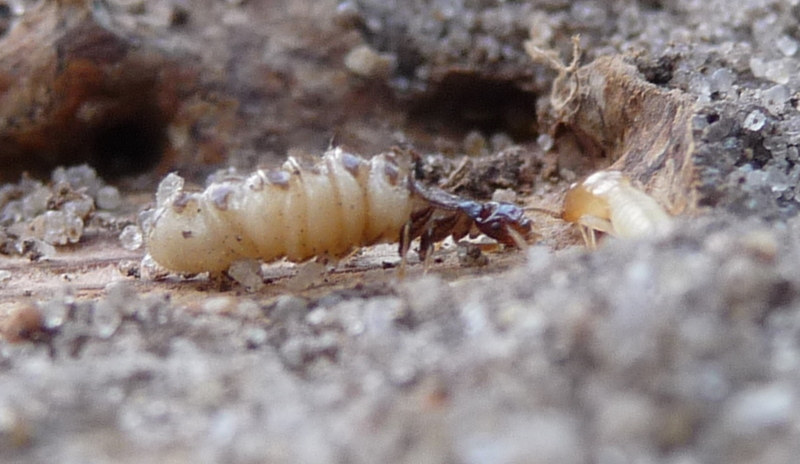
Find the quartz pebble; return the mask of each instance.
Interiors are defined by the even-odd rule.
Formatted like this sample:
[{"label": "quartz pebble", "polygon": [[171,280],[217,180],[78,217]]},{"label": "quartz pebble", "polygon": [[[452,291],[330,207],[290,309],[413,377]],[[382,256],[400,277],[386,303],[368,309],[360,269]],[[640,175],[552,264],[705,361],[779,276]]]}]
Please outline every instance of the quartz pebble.
[{"label": "quartz pebble", "polygon": [[478,131],[470,131],[464,138],[462,143],[464,151],[468,156],[480,156],[488,153],[487,146],[487,139]]},{"label": "quartz pebble", "polygon": [[327,269],[325,265],[314,261],[311,261],[298,265],[297,272],[287,283],[287,287],[293,291],[301,291],[312,287],[324,279]]},{"label": "quartz pebble", "polygon": [[252,292],[260,290],[265,286],[261,273],[261,264],[258,260],[250,259],[241,259],[232,263],[227,272],[228,275],[244,287],[248,291]]},{"label": "quartz pebble", "polygon": [[798,66],[794,60],[790,59],[779,59],[766,63],[764,69],[764,77],[778,84],[784,85],[788,83],[791,76],[796,74]]},{"label": "quartz pebble", "polygon": [[107,339],[113,335],[122,323],[122,315],[117,303],[108,299],[100,300],[95,306],[93,313],[93,326],[95,334],[100,338]]},{"label": "quartz pebble", "polygon": [[170,172],[159,184],[156,193],[156,200],[157,208],[164,206],[174,194],[182,189],[184,184],[184,179],[176,174]]},{"label": "quartz pebble", "polygon": [[42,185],[40,185],[24,197],[21,202],[22,218],[30,219],[44,212],[47,208],[48,202],[52,195],[51,190]]},{"label": "quartz pebble", "polygon": [[9,254],[28,254],[32,260],[51,256],[56,253],[52,246],[60,246],[78,243],[97,208],[108,210],[117,209],[121,204],[121,195],[117,188],[106,184],[88,164],[70,167],[59,167],[52,172],[50,183],[46,184],[24,176],[17,184],[6,184],[0,188],[0,224],[6,227],[2,249]]},{"label": "quartz pebble", "polygon": [[361,77],[370,78],[383,77],[389,75],[395,66],[395,59],[393,55],[389,54],[382,54],[377,52],[368,45],[359,45],[351,50],[345,57],[344,61],[347,69],[352,73]]},{"label": "quartz pebble", "polygon": [[119,191],[116,187],[110,186],[104,186],[98,190],[96,199],[97,207],[104,210],[115,210],[121,205],[121,196]]},{"label": "quartz pebble", "polygon": [[94,169],[87,165],[81,165],[66,168],[62,167],[56,168],[52,174],[51,179],[54,184],[58,184],[63,182],[69,184],[72,189],[77,190],[85,190],[88,194],[93,195],[104,185],[103,181],[99,179]]},{"label": "quartz pebble", "polygon": [[771,113],[776,115],[779,114],[789,100],[790,94],[788,88],[784,85],[776,85],[766,90],[762,93],[762,103]]},{"label": "quartz pebble", "polygon": [[537,138],[537,143],[542,150],[546,152],[552,149],[554,145],[554,141],[552,137],[547,134],[540,134]]},{"label": "quartz pebble", "polygon": [[80,238],[83,232],[84,225],[82,219],[61,211],[48,211],[33,220],[31,226],[33,235],[47,243],[53,245],[65,245],[69,243],[76,243]]},{"label": "quartz pebble", "polygon": [[731,70],[726,68],[722,68],[714,71],[709,80],[710,89],[711,93],[716,92],[726,93],[730,92],[735,81],[736,77],[735,73]]},{"label": "quartz pebble", "polygon": [[756,132],[760,130],[765,125],[766,121],[766,117],[761,111],[757,110],[753,110],[748,114],[743,123],[743,127],[748,130]]},{"label": "quartz pebble", "polygon": [[34,238],[30,239],[23,240],[23,253],[27,255],[31,260],[36,261],[43,259],[48,259],[56,255],[57,251],[53,245],[45,241]]},{"label": "quartz pebble", "polygon": [[119,239],[123,248],[131,251],[139,249],[143,244],[143,234],[141,228],[136,225],[127,225],[122,231],[119,236]]},{"label": "quartz pebble", "polygon": [[798,48],[798,42],[790,36],[784,34],[776,39],[775,44],[782,54],[788,57],[793,55],[797,52]]}]

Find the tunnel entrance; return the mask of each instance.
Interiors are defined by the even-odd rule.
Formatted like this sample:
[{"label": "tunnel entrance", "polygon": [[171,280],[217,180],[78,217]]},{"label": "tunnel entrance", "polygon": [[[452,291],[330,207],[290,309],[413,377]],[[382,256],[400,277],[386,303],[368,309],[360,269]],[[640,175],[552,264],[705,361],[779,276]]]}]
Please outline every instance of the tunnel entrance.
[{"label": "tunnel entrance", "polygon": [[88,161],[102,177],[110,179],[147,172],[158,164],[168,146],[168,140],[166,130],[167,122],[156,108],[146,106],[119,117],[100,122],[90,130],[91,143],[86,147],[89,151]]},{"label": "tunnel entrance", "polygon": [[466,72],[455,72],[449,74],[438,84],[434,90],[414,103],[409,113],[409,124],[432,134],[448,137],[461,138],[469,132],[476,130],[488,136],[497,133],[506,133],[516,142],[523,142],[536,138],[536,104],[537,96],[533,93],[522,89],[515,83],[510,81],[487,78],[476,73]]}]

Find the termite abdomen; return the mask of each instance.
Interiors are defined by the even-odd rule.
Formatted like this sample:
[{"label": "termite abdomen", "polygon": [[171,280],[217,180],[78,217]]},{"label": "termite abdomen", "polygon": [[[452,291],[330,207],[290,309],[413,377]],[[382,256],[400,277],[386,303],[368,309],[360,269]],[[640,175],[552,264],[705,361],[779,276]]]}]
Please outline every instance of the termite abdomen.
[{"label": "termite abdomen", "polygon": [[424,257],[434,243],[451,235],[457,240],[476,230],[509,245],[520,245],[531,229],[530,223],[516,206],[499,203],[480,203],[462,199],[435,189],[423,189],[409,176],[411,162],[400,153],[383,154],[364,161],[337,148],[329,151],[315,165],[304,165],[291,157],[279,171],[258,170],[247,178],[232,177],[210,185],[203,191],[190,191],[183,188],[183,179],[174,175],[168,176],[159,188],[157,203],[148,237],[149,252],[154,260],[169,270],[189,273],[226,270],[234,261],[245,258],[260,259],[267,262],[282,258],[298,262],[323,254],[333,258],[345,256],[355,248],[383,242],[400,242],[401,255],[405,256],[411,240],[421,238],[420,256]]},{"label": "termite abdomen", "polygon": [[187,192],[173,174],[166,182],[174,183],[177,187],[161,198],[154,216],[152,229],[148,235],[149,252],[156,262],[173,271],[186,272],[221,271],[238,259],[253,258],[270,261],[284,257],[299,262],[324,253],[334,257],[344,256],[354,248],[383,241],[395,241],[409,216],[411,207],[410,190],[401,179],[408,170],[389,155],[379,155],[367,163],[336,149],[328,152],[313,169],[302,166],[291,158],[279,171],[258,170],[247,178],[235,178],[212,184],[203,192]]}]

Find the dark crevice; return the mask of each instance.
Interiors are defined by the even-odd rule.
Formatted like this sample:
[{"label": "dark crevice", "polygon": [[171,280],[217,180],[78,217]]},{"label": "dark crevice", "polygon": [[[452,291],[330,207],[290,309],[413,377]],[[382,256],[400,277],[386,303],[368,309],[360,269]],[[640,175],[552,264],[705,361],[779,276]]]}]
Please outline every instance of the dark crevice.
[{"label": "dark crevice", "polygon": [[157,115],[135,119],[114,121],[100,125],[95,130],[90,164],[105,178],[114,178],[125,175],[136,174],[148,171],[158,163],[167,145],[166,126]]},{"label": "dark crevice", "polygon": [[10,28],[13,17],[13,13],[10,6],[5,2],[0,2],[0,36],[3,36]]},{"label": "dark crevice", "polygon": [[415,101],[409,113],[411,123],[437,135],[461,137],[470,131],[476,130],[488,135],[503,132],[518,142],[529,140],[536,136],[536,94],[522,89],[513,82],[486,78],[474,73],[451,73],[442,80],[433,91]]},{"label": "dark crevice", "polygon": [[69,78],[58,103],[42,124],[27,124],[18,131],[10,131],[0,139],[0,150],[7,159],[17,160],[0,175],[5,180],[14,180],[24,171],[33,176],[47,178],[54,167],[88,163],[107,181],[143,173],[156,168],[169,149],[167,129],[174,115],[173,110],[162,103],[156,81],[149,79],[131,79],[131,81],[111,79],[99,83],[85,80],[71,85],[76,79]]},{"label": "dark crevice", "polygon": [[636,66],[642,74],[646,81],[659,86],[666,86],[672,79],[677,58],[673,56],[665,55],[654,60],[648,57],[637,60]]}]

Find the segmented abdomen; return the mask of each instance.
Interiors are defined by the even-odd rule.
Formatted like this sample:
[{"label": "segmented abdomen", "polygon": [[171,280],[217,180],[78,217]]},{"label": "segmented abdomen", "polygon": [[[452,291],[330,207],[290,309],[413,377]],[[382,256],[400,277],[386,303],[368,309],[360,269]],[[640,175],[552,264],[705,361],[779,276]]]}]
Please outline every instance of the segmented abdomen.
[{"label": "segmented abdomen", "polygon": [[356,247],[387,241],[398,241],[404,224],[409,220],[412,205],[411,194],[408,184],[408,167],[401,164],[391,154],[379,155],[366,162],[337,148],[327,152],[319,163],[305,168],[292,158],[279,170],[259,170],[245,178],[235,178],[212,184],[201,192],[188,192],[183,189],[182,180],[173,175],[161,183],[174,182],[178,188],[160,198],[148,238],[149,254],[162,266],[173,271],[186,272],[221,271],[238,259],[253,258],[270,261],[284,257],[297,263],[321,254],[337,257],[344,256]]},{"label": "segmented abdomen", "polygon": [[625,185],[610,191],[607,198],[609,206],[611,223],[617,235],[621,237],[641,237],[664,234],[670,229],[672,221],[669,216],[659,204],[651,197],[645,193],[629,185]]}]

